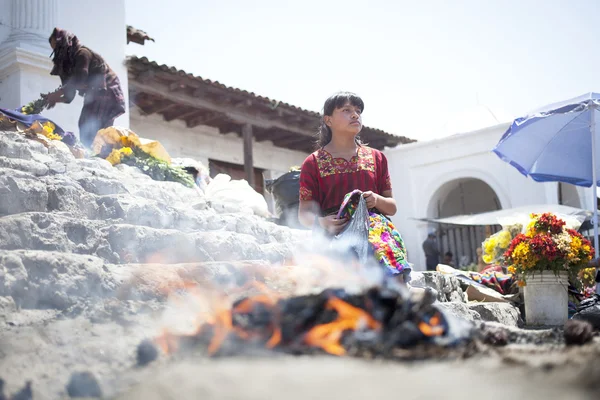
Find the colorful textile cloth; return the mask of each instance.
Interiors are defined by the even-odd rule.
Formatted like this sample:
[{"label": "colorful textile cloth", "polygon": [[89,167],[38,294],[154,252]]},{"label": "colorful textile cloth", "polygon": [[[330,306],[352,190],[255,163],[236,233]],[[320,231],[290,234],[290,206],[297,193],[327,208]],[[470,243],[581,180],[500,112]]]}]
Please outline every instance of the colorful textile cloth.
[{"label": "colorful textile cloth", "polygon": [[22,124],[26,127],[30,127],[34,122],[38,121],[42,124],[46,122],[52,122],[55,126],[55,133],[62,135],[65,131],[52,121],[38,114],[29,115],[20,113],[20,110],[11,110],[0,108],[0,117],[4,116],[12,122],[17,122]]},{"label": "colorful textile cloth", "polygon": [[301,167],[299,196],[302,201],[314,201],[319,204],[322,214],[327,215],[338,211],[342,200],[346,194],[354,190],[369,191],[382,195],[386,191],[391,190],[391,184],[386,157],[379,151],[366,146],[359,146],[356,155],[349,160],[334,157],[324,149],[320,149],[308,156]]},{"label": "colorful textile cloth", "polygon": [[[372,247],[375,258],[391,275],[404,274],[410,274],[411,268],[407,261],[406,247],[399,233],[389,219],[382,215],[373,211],[369,211],[368,221],[369,223],[369,232],[368,241]],[[338,218],[352,217],[357,206],[357,202],[363,192],[359,190],[354,190],[345,196],[338,213]]]},{"label": "colorful textile cloth", "polygon": [[495,271],[491,271],[485,273],[469,272],[469,277],[474,281],[494,290],[503,295],[513,294],[518,292],[518,287],[516,279],[514,278],[512,274],[506,274]]}]

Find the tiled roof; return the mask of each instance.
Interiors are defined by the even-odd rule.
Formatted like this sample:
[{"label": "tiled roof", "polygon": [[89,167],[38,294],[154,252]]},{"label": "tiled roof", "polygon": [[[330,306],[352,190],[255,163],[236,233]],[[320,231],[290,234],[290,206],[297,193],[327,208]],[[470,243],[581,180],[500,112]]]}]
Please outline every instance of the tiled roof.
[{"label": "tiled roof", "polygon": [[[283,108],[295,111],[309,117],[320,119],[320,114],[317,112],[301,108],[294,105],[259,95],[253,92],[225,85],[219,82],[203,78],[173,67],[151,61],[144,57],[129,56],[126,62],[131,66],[135,66],[139,69],[143,68],[154,71],[159,71],[184,78],[191,79],[200,83],[224,90],[233,94],[242,95],[252,100],[268,104],[271,109]],[[385,138],[388,146],[393,146],[399,144],[415,142],[416,140],[402,136],[398,136],[379,129],[364,126],[363,133],[367,133],[371,136],[377,136],[381,138]]]}]

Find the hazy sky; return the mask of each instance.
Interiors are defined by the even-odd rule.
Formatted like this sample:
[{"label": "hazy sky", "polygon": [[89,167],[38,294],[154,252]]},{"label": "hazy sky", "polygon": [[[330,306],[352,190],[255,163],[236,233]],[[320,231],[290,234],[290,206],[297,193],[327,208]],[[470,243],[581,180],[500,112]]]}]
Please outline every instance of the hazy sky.
[{"label": "hazy sky", "polygon": [[[483,106],[487,107],[502,121],[547,104],[600,89],[600,0],[398,0],[394,1],[316,0],[289,1],[261,0],[173,0],[150,3],[146,0],[127,0],[127,23],[148,32],[157,42],[144,45],[129,44],[128,53],[148,58],[206,78],[319,112],[325,99],[337,90],[357,92],[365,102],[364,121],[366,125],[420,140],[430,139],[493,121]],[[468,122],[474,114],[480,122]]]}]

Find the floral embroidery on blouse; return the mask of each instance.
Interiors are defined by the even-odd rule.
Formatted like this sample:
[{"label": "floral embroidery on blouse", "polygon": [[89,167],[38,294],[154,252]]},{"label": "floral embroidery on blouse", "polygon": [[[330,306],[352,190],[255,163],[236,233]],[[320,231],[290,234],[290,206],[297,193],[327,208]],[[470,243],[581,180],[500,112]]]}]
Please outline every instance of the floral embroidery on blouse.
[{"label": "floral embroidery on blouse", "polygon": [[389,174],[386,175],[384,190],[391,190],[391,179]]},{"label": "floral embroidery on blouse", "polygon": [[342,158],[333,158],[331,154],[323,149],[319,150],[316,157],[319,171],[321,177],[325,177],[336,174],[354,173],[362,170],[370,172],[375,172],[375,161],[373,153],[369,148],[363,147],[359,147],[357,154],[348,161]]},{"label": "floral embroidery on blouse", "polygon": [[313,199],[312,191],[307,188],[301,185],[299,193],[300,199],[300,200],[305,201],[309,201]]}]

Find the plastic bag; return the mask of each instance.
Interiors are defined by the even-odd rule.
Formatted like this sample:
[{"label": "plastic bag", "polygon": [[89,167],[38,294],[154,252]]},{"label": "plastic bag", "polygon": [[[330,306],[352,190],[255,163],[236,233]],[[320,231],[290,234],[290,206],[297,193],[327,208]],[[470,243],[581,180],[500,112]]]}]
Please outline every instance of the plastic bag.
[{"label": "plastic bag", "polygon": [[[357,256],[360,263],[364,265],[370,262],[372,258],[370,251],[370,243],[368,242],[369,230],[369,223],[368,219],[369,215],[366,202],[362,195],[358,192],[358,203],[356,209],[353,214],[351,219],[342,232],[335,236],[331,247],[343,253],[354,252]],[[351,202],[355,197],[357,195],[352,195]]]},{"label": "plastic bag", "polygon": [[593,325],[596,330],[600,330],[600,295],[596,294],[592,297],[582,301],[577,309],[577,313],[573,315],[572,319],[580,320],[584,320],[588,322]]},{"label": "plastic bag", "polygon": [[299,194],[300,186],[299,181],[300,175],[300,171],[291,171],[284,174],[278,178],[273,180],[269,179],[265,181],[265,186],[268,192],[272,194],[274,198],[278,214],[284,213],[286,209],[296,208],[299,202]]},{"label": "plastic bag", "polygon": [[146,153],[169,164],[171,163],[171,157],[160,142],[153,140],[140,138],[139,136],[129,129],[114,126],[98,130],[91,147],[94,154],[101,154],[106,147],[118,149],[127,144],[128,147],[137,147]]},{"label": "plastic bag", "polygon": [[207,200],[221,202],[227,204],[233,204],[243,208],[248,208],[252,210],[255,215],[266,217],[270,216],[267,203],[262,195],[257,192],[250,186],[246,180],[231,180],[231,176],[224,174],[219,174],[206,186],[205,195]]}]

